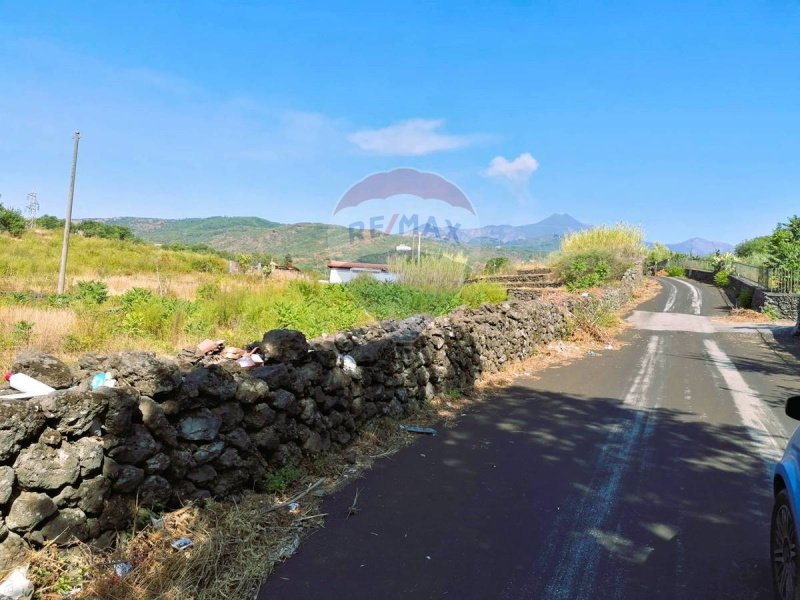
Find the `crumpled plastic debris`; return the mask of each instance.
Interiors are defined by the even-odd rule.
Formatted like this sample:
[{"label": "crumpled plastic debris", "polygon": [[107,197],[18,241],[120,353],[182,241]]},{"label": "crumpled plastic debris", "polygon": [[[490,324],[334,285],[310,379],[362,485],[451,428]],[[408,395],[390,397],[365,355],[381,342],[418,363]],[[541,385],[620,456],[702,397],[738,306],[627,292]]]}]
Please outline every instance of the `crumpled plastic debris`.
[{"label": "crumpled plastic debris", "polygon": [[264,364],[264,360],[259,353],[260,348],[256,347],[249,351],[244,353],[236,362],[240,367],[245,369]]},{"label": "crumpled plastic debris", "polygon": [[205,339],[197,345],[197,349],[201,354],[206,355],[214,352],[218,352],[222,350],[224,346],[224,340],[217,340]]},{"label": "crumpled plastic debris", "polygon": [[614,348],[612,344],[611,343],[607,343],[605,347],[606,350],[613,350]]},{"label": "crumpled plastic debris", "polygon": [[296,535],[291,542],[279,549],[278,554],[278,558],[288,559],[296,552],[299,547],[300,543],[300,537]]},{"label": "crumpled plastic debris", "polygon": [[345,373],[352,374],[357,372],[358,370],[357,364],[354,358],[350,355],[345,355],[341,357],[341,363],[342,369]]},{"label": "crumpled plastic debris", "polygon": [[151,527],[155,530],[160,530],[164,528],[165,524],[165,520],[164,516],[158,517],[152,516],[150,517]]},{"label": "crumpled plastic debris", "polygon": [[300,508],[300,504],[297,502],[293,502],[289,504],[288,503],[287,507],[290,513],[294,514],[299,512]]},{"label": "crumpled plastic debris", "polygon": [[410,425],[400,425],[400,429],[406,431],[410,433],[414,433],[430,435],[437,435],[437,430],[432,428],[423,427]]},{"label": "crumpled plastic debris", "polygon": [[30,600],[33,596],[35,590],[33,584],[27,577],[28,565],[14,569],[0,584],[0,597],[4,600]]},{"label": "crumpled plastic debris", "polygon": [[108,372],[103,373],[99,373],[94,376],[91,381],[90,386],[92,390],[95,390],[102,387],[113,388],[117,386],[117,381],[113,377],[112,373]]},{"label": "crumpled plastic debris", "polygon": [[593,351],[590,350],[586,352],[587,356],[600,356],[599,354]]},{"label": "crumpled plastic debris", "polygon": [[191,547],[194,545],[192,539],[183,537],[185,538],[180,538],[176,540],[171,543],[171,547],[177,550],[181,551]]},{"label": "crumpled plastic debris", "polygon": [[120,579],[123,578],[131,572],[133,571],[133,564],[129,562],[119,562],[114,564],[114,569],[115,573]]},{"label": "crumpled plastic debris", "polygon": [[235,347],[226,347],[221,353],[222,357],[227,359],[231,359],[233,360],[241,358],[246,353],[243,349]]},{"label": "crumpled plastic debris", "polygon": [[255,367],[256,363],[250,355],[245,355],[237,360],[236,362],[238,366],[244,369]]}]

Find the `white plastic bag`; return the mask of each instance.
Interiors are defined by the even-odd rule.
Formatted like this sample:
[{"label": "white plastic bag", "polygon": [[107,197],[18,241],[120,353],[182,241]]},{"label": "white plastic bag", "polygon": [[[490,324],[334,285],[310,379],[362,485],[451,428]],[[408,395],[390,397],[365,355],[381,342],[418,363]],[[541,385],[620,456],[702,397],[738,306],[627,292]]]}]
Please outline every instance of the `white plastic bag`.
[{"label": "white plastic bag", "polygon": [[33,597],[34,591],[34,587],[31,581],[27,577],[28,565],[14,569],[0,584],[0,600],[29,600]]}]

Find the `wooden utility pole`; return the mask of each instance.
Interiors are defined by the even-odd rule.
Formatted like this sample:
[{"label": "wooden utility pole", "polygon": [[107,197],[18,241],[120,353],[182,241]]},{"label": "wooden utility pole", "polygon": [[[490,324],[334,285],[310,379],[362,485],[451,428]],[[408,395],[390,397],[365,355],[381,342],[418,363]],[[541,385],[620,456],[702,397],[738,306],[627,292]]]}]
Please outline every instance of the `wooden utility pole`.
[{"label": "wooden utility pole", "polygon": [[74,142],[73,155],[70,182],[65,220],[64,232],[57,291],[59,295],[65,292],[66,269],[68,253],[69,238],[71,226],[74,191],[80,134],[77,130],[73,135]]}]

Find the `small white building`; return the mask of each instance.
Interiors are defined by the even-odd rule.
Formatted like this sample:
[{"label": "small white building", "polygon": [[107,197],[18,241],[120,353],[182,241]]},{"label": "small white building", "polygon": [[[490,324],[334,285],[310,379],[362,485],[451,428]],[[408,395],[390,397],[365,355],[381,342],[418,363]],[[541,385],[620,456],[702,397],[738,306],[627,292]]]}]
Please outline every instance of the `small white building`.
[{"label": "small white building", "polygon": [[346,283],[354,279],[363,274],[367,274],[379,281],[388,282],[394,282],[398,280],[398,275],[394,273],[389,272],[389,265],[377,263],[367,263],[336,261],[329,261],[328,266],[330,271],[329,278],[329,283]]}]

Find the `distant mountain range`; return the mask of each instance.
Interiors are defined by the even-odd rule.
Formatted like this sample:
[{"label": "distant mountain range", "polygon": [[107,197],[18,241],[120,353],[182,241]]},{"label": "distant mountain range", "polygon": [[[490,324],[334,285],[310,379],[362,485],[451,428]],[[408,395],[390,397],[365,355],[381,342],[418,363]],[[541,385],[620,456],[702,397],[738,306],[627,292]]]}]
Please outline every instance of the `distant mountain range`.
[{"label": "distant mountain range", "polygon": [[700,238],[692,238],[683,242],[670,244],[665,245],[673,251],[696,256],[706,256],[712,254],[718,250],[723,253],[732,252],[735,246],[724,242],[711,241]]},{"label": "distant mountain range", "polygon": [[[282,224],[254,217],[213,217],[201,219],[164,219],[133,217],[121,217],[100,220],[128,227],[139,237],[147,241],[163,244],[180,243],[188,246],[202,244],[231,253],[266,253],[281,258],[286,255],[291,255],[295,263],[302,268],[322,270],[328,260],[345,260],[367,262],[385,262],[388,257],[397,253],[396,248],[401,245],[410,245],[409,236],[388,235],[378,231],[365,232],[360,236],[354,236],[348,228],[336,225],[317,223]],[[422,240],[423,253],[464,253],[473,266],[480,266],[490,258],[502,255],[521,262],[540,257],[556,248],[559,242],[550,238],[547,246],[540,244],[531,246],[511,244],[503,245],[502,241],[492,238],[484,244],[474,240],[470,243],[429,237]]]},{"label": "distant mountain range", "polygon": [[567,214],[554,214],[538,222],[531,224],[518,226],[506,225],[488,225],[480,228],[461,231],[460,236],[462,242],[480,245],[491,245],[544,246],[552,244],[568,233],[585,229],[589,227]]},{"label": "distant mountain range", "polygon": [[[290,254],[298,265],[308,268],[322,268],[327,260],[356,260],[366,262],[380,262],[396,252],[396,246],[410,244],[407,236],[389,235],[379,232],[367,232],[361,237],[354,237],[348,229],[342,226],[318,223],[283,224],[256,217],[216,217],[207,218],[171,219],[124,217],[103,220],[107,222],[128,227],[140,238],[160,244],[177,243],[188,245],[204,244],[211,247],[235,253],[268,253],[281,257]],[[474,265],[481,264],[493,256],[503,255],[516,260],[528,260],[538,258],[558,248],[564,235],[590,227],[567,214],[554,214],[538,222],[526,225],[489,225],[478,228],[459,231],[459,242],[429,237],[423,240],[423,252],[463,252]],[[715,250],[728,251],[733,248],[728,244],[694,238],[684,242],[668,245],[672,250],[699,255],[711,254]]]}]

